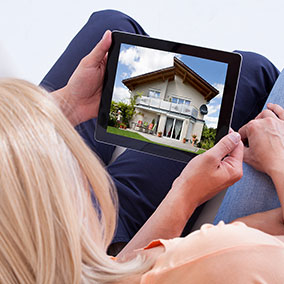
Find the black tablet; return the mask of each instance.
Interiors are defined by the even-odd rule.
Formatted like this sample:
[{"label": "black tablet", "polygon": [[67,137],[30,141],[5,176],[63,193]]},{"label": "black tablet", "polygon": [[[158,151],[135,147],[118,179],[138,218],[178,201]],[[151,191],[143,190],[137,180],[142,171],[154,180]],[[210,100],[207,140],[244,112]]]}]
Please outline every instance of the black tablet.
[{"label": "black tablet", "polygon": [[225,135],[227,134],[230,126],[241,62],[241,54],[211,49],[137,35],[114,31],[112,35],[112,44],[109,52],[95,137],[99,141],[117,145],[180,161],[187,162],[194,156],[208,150]]}]

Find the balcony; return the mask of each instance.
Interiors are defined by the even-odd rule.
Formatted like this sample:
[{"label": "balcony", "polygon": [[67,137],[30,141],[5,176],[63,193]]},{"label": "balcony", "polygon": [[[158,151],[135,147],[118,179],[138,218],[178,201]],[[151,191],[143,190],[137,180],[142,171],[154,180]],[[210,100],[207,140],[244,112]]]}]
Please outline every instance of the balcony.
[{"label": "balcony", "polygon": [[138,98],[137,97],[136,104],[137,106],[141,106],[158,109],[177,113],[182,114],[196,118],[197,118],[198,114],[198,110],[194,106],[169,102],[158,98],[152,98],[143,96]]}]

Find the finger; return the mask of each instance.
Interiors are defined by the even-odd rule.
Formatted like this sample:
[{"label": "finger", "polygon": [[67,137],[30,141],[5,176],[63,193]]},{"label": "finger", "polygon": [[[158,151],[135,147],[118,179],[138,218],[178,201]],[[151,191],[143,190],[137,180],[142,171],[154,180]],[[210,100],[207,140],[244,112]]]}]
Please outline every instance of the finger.
[{"label": "finger", "polygon": [[280,105],[276,104],[268,103],[267,106],[268,109],[278,116],[279,119],[284,120],[284,110]]},{"label": "finger", "polygon": [[233,164],[236,166],[240,166],[240,168],[243,161],[244,154],[244,150],[248,149],[246,148],[245,148],[241,140],[238,144],[230,154],[230,155],[225,158],[224,161],[228,163]]},{"label": "finger", "polygon": [[220,140],[214,147],[209,150],[214,156],[221,160],[222,159],[227,155],[231,153],[238,145],[241,140],[240,134],[236,132],[231,132]]},{"label": "finger", "polygon": [[245,162],[249,164],[250,158],[250,148],[248,148],[244,147],[243,156],[244,163]]},{"label": "finger", "polygon": [[248,125],[250,122],[240,128],[238,131],[239,135],[240,133],[241,139],[242,141],[246,141],[248,137],[247,135],[247,131]]},{"label": "finger", "polygon": [[107,30],[104,35],[102,39],[100,41],[90,53],[85,57],[85,61],[86,65],[95,66],[101,63],[102,61],[105,57],[111,45],[112,40],[111,37],[111,31]]},{"label": "finger", "polygon": [[270,117],[274,118],[278,116],[272,111],[268,109],[266,109],[264,110],[259,114],[257,115],[255,119],[260,119],[268,117]]}]

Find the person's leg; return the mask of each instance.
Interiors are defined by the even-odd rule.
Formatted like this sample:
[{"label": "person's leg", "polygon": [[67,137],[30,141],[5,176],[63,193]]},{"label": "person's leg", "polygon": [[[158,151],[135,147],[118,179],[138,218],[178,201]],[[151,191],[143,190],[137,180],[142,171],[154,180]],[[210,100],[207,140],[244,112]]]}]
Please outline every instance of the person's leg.
[{"label": "person's leg", "polygon": [[243,59],[243,63],[241,69],[238,89],[237,92],[231,127],[236,131],[242,126],[251,120],[255,118],[258,113],[260,113],[277,78],[279,74],[279,70],[266,58],[261,55],[252,52],[236,51],[242,55]]},{"label": "person's leg", "polygon": [[[120,12],[112,10],[106,10],[93,13],[85,25],[74,38],[60,57],[41,82],[40,85],[49,91],[53,91],[65,86],[82,58],[86,56],[96,45],[100,40],[106,30],[117,30],[134,33],[145,35],[147,35],[141,26],[134,20],[128,16]],[[94,132],[96,121],[94,118],[77,126],[76,129],[86,142],[91,149],[98,154],[99,157],[103,160],[105,164],[108,164],[111,159],[115,146],[97,142],[94,138]]]},{"label": "person's leg", "polygon": [[[228,189],[214,221],[215,224],[222,220],[228,223],[234,220],[234,219],[252,214],[265,211],[279,207],[280,203],[272,181],[269,176],[255,170],[251,167],[245,164],[244,165],[244,175],[242,179]],[[271,102],[284,106],[284,72],[282,72],[276,82],[270,94],[266,103]]]}]

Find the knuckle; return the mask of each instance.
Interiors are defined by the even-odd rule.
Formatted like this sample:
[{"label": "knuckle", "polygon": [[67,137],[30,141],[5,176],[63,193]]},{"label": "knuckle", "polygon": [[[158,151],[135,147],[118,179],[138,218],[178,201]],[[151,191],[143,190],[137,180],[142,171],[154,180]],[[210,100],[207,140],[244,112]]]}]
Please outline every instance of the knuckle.
[{"label": "knuckle", "polygon": [[276,121],[276,119],[272,117],[267,117],[266,119],[265,117],[265,122],[270,126],[271,126],[275,125]]},{"label": "knuckle", "polygon": [[248,122],[247,127],[248,132],[252,132],[255,128],[255,126],[257,123],[257,121],[255,120],[251,120],[253,121]]},{"label": "knuckle", "polygon": [[208,163],[212,163],[216,161],[216,155],[214,155],[213,151],[208,151],[205,153],[206,157],[206,162]]},{"label": "knuckle", "polygon": [[270,116],[271,112],[270,110],[266,109],[262,111],[264,117],[269,116]]}]

